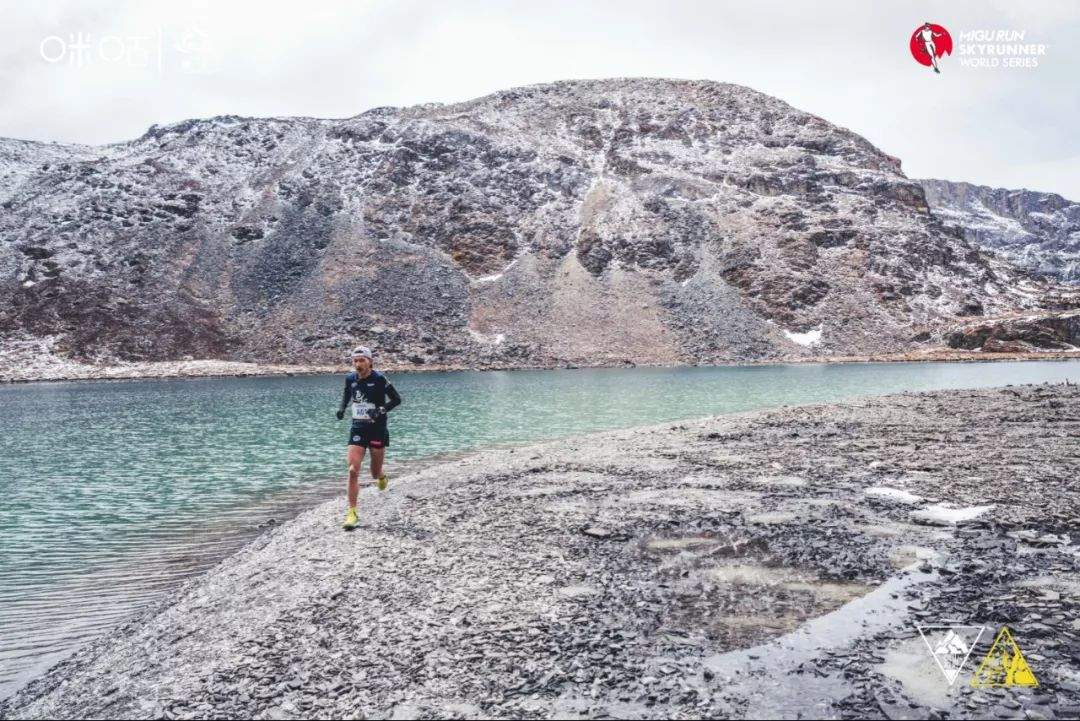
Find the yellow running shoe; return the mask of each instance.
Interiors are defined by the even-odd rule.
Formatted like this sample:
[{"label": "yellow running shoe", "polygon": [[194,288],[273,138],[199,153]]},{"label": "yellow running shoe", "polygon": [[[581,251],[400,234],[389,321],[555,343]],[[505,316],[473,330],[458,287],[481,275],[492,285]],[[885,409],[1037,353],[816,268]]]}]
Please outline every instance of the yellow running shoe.
[{"label": "yellow running shoe", "polygon": [[358,523],[358,517],[355,507],[350,507],[348,510],[345,522],[342,526],[347,530],[352,530]]},{"label": "yellow running shoe", "polygon": [[386,489],[388,485],[388,477],[384,472],[377,480],[378,490],[382,491]]}]

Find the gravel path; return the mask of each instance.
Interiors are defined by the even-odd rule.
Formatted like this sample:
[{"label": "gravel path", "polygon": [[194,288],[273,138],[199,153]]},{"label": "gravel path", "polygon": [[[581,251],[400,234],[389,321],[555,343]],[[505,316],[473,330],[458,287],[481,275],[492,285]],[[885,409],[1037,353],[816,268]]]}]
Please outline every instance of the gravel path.
[{"label": "gravel path", "polygon": [[[1076,542],[1080,512],[1080,388],[1044,385],[890,396],[830,405],[794,407],[593,435],[578,439],[481,453],[395,479],[390,492],[361,491],[362,526],[351,534],[341,531],[342,503],[324,504],[261,536],[246,548],[0,703],[0,717],[603,717],[794,716],[803,711],[827,717],[1054,717],[1080,714],[1080,559]],[[960,682],[949,689],[915,631],[915,623],[1010,625],[1040,687],[974,690],[966,683],[994,634],[984,634]]]}]

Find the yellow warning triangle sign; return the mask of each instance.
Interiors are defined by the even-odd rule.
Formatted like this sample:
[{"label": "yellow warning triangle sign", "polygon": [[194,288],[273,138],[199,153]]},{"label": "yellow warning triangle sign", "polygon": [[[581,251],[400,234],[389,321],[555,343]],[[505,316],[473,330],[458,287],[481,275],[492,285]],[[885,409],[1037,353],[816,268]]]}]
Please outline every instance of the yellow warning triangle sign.
[{"label": "yellow warning triangle sign", "polygon": [[1020,686],[1037,687],[1038,683],[1016,642],[1006,626],[1002,626],[992,646],[986,655],[972,678],[971,685],[975,687],[997,687]]}]

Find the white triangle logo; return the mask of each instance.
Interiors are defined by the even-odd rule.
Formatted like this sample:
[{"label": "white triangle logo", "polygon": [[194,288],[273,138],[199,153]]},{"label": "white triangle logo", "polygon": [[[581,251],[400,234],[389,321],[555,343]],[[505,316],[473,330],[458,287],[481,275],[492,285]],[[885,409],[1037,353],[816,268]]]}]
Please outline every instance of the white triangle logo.
[{"label": "white triangle logo", "polygon": [[986,626],[917,626],[919,633],[950,687],[955,683]]}]

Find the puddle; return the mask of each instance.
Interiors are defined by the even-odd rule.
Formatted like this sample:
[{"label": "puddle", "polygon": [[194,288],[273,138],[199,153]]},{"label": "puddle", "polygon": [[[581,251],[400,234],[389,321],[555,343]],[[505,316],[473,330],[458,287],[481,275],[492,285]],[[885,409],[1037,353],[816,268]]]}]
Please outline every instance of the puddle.
[{"label": "puddle", "polygon": [[738,492],[727,490],[714,490],[691,488],[661,489],[655,489],[634,491],[625,496],[625,500],[630,503],[682,507],[699,505],[719,509],[731,509],[757,502],[761,496],[755,493]]},{"label": "puddle", "polygon": [[[710,570],[708,575],[713,579],[723,583],[766,587],[810,594],[819,601],[847,602],[868,592],[870,587],[860,584],[823,581],[808,573],[788,568],[745,564],[719,566]],[[808,613],[813,614],[815,609],[807,608]],[[827,609],[818,609],[819,613]]]},{"label": "puddle", "polygon": [[1022,587],[1032,587],[1042,589],[1057,591],[1067,598],[1072,599],[1080,599],[1080,582],[1074,578],[1070,578],[1071,574],[1063,574],[1056,576],[1043,576],[1019,582],[1015,585]]},{"label": "puddle", "polygon": [[677,538],[655,539],[648,542],[645,546],[650,550],[668,550],[690,548],[709,545],[715,545],[725,542],[720,539],[713,537],[687,537],[685,538]]},{"label": "puddle", "polygon": [[[950,686],[930,654],[926,644],[921,637],[916,636],[902,641],[886,650],[883,662],[874,668],[881,674],[900,683],[904,693],[912,700],[925,706],[940,708],[950,708],[959,697],[959,688],[963,686],[961,682]],[[970,657],[966,663],[973,663]]]},{"label": "puddle", "polygon": [[866,525],[858,525],[854,526],[854,530],[873,536],[881,538],[893,538],[901,536],[905,533],[903,530],[893,525],[871,524]]},{"label": "puddle", "polygon": [[761,485],[788,487],[802,487],[807,485],[807,481],[801,477],[793,476],[763,476],[751,480],[753,483]]},{"label": "puddle", "polygon": [[714,538],[696,537],[680,539],[659,539],[666,551],[681,551],[678,555],[667,554],[661,557],[658,572],[668,578],[674,593],[669,602],[667,617],[676,627],[689,630],[692,635],[703,635],[717,648],[740,648],[760,643],[792,630],[808,619],[827,613],[871,591],[873,587],[862,584],[822,579],[810,570],[764,565],[760,559],[765,555],[765,546],[759,542],[733,546]]},{"label": "puddle", "polygon": [[764,525],[776,525],[786,523],[795,520],[797,516],[792,512],[778,512],[769,512],[752,515],[747,517],[746,521],[751,524]]},{"label": "puddle", "polygon": [[914,535],[918,537],[945,540],[951,537],[951,532],[929,528],[924,525],[894,522],[875,524],[854,524],[853,529],[872,536],[884,538],[891,538]]},{"label": "puddle", "polygon": [[891,564],[897,569],[902,569],[920,561],[927,560],[934,560],[939,554],[932,549],[919,546],[907,545],[903,545],[892,549],[889,553],[889,559]]},{"label": "puddle", "polygon": [[765,630],[773,632],[777,635],[791,631],[798,627],[800,621],[792,617],[778,618],[761,615],[749,615],[743,616],[733,615],[725,617],[724,622],[735,631],[744,633]]},{"label": "puddle", "polygon": [[761,540],[707,533],[693,536],[677,537],[654,537],[647,540],[642,547],[644,551],[668,555],[672,552],[682,552],[680,556],[671,562],[662,562],[662,568],[698,568],[704,562],[719,558],[743,557],[753,553],[763,553],[768,546]]},{"label": "puddle", "polygon": [[[756,646],[714,655],[704,660],[704,665],[716,675],[712,685],[729,697],[744,697],[748,703],[741,713],[745,718],[827,718],[837,716],[832,703],[850,693],[850,682],[842,674],[820,666],[819,662],[829,651],[848,648],[861,638],[881,633],[907,620],[908,612],[904,591],[913,586],[936,579],[936,573],[924,573],[910,567],[874,589],[828,613],[803,623],[797,630]],[[815,667],[816,673],[795,672],[801,667]]]}]

